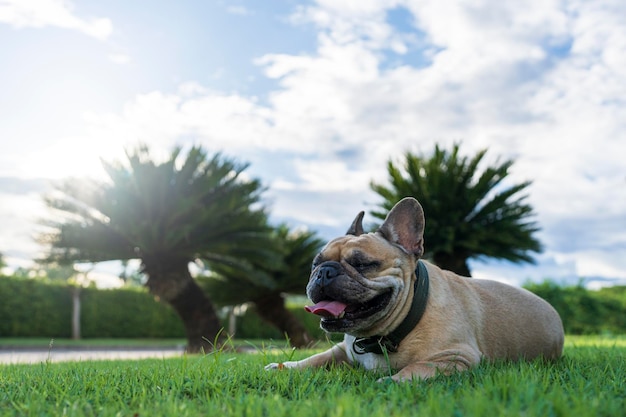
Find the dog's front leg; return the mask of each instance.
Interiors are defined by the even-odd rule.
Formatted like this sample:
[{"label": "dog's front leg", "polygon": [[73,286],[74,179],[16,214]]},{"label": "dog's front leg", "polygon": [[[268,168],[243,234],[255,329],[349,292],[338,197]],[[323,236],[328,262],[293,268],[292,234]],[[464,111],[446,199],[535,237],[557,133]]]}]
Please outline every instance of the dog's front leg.
[{"label": "dog's front leg", "polygon": [[[458,363],[426,362],[416,362],[407,366],[394,375],[389,378],[394,381],[401,382],[415,380],[424,380],[435,376],[439,374],[443,374],[446,375],[456,371],[460,371],[468,369],[463,365]],[[380,381],[388,379],[384,378]]]},{"label": "dog's front leg", "polygon": [[477,352],[471,351],[466,352],[452,351],[444,351],[429,359],[431,361],[420,361],[411,363],[403,368],[397,373],[389,378],[394,381],[399,382],[415,380],[424,380],[440,374],[447,375],[455,372],[467,370],[480,362],[480,356]]},{"label": "dog's front leg", "polygon": [[314,355],[299,361],[291,361],[280,363],[271,363],[265,366],[265,370],[288,368],[294,368],[301,369],[309,367],[321,367],[333,364],[337,364],[349,362],[348,356],[347,356],[344,342],[342,342],[325,351]]}]

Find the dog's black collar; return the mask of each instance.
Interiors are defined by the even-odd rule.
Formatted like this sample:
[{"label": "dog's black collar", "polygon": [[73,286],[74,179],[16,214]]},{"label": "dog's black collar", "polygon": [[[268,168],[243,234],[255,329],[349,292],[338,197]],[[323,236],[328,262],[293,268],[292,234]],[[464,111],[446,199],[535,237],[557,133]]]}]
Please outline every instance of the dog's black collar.
[{"label": "dog's black collar", "polygon": [[423,262],[420,259],[416,268],[416,278],[414,286],[414,294],[411,307],[406,317],[396,329],[387,335],[383,336],[375,336],[364,338],[358,338],[354,341],[353,348],[354,352],[358,354],[370,353],[381,354],[384,352],[397,352],[400,342],[412,331],[422,318],[426,307],[429,291],[429,278],[427,270]]}]

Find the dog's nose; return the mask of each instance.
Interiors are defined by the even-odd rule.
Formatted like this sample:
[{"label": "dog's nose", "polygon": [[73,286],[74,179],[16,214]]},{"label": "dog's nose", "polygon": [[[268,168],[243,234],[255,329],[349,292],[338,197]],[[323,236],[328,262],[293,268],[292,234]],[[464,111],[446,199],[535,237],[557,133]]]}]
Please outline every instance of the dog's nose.
[{"label": "dog's nose", "polygon": [[321,265],[318,270],[316,276],[316,280],[322,288],[330,285],[335,278],[340,275],[341,272],[340,267],[337,262],[328,262]]}]

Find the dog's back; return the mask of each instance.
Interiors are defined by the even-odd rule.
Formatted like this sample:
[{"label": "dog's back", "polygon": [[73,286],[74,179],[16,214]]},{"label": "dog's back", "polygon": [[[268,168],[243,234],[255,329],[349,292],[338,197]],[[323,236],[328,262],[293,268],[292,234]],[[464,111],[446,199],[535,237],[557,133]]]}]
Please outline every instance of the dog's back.
[{"label": "dog's back", "polygon": [[[485,343],[482,349],[487,358],[530,359],[541,356],[547,359],[555,359],[561,356],[564,342],[564,333],[561,320],[555,309],[547,302],[536,295],[522,288],[513,287],[496,281],[472,279],[472,283],[483,302],[485,319],[483,323],[483,339]],[[500,320],[490,320],[489,317],[498,317]]]},{"label": "dog's back", "polygon": [[561,319],[555,309],[546,301],[534,294],[522,288],[515,287],[495,281],[461,277],[450,272],[440,270],[442,279],[446,282],[447,290],[456,293],[454,299],[478,299],[479,303],[469,302],[473,306],[479,305],[480,309],[473,309],[466,311],[468,324],[475,327],[477,346],[485,359],[531,359],[542,356],[547,359],[556,359],[562,354],[564,335]]}]

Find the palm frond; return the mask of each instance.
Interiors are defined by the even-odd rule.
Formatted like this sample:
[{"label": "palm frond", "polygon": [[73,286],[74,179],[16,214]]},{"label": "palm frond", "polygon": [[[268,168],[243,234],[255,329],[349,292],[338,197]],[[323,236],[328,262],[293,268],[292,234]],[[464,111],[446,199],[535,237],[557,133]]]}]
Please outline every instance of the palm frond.
[{"label": "palm frond", "polygon": [[541,244],[532,236],[540,229],[532,219],[535,215],[532,208],[526,201],[526,196],[519,195],[531,185],[529,181],[511,185],[503,185],[513,161],[508,160],[480,169],[487,151],[483,149],[470,157],[460,155],[460,144],[454,144],[449,151],[436,145],[431,155],[417,155],[406,152],[402,166],[389,161],[387,166],[388,176],[388,185],[370,183],[371,189],[383,198],[380,207],[371,211],[376,218],[383,219],[396,202],[407,196],[415,197],[422,205],[426,218],[425,243],[426,255],[433,258],[438,254],[456,255],[461,258],[488,257],[527,262],[533,260],[529,253],[541,251]]},{"label": "palm frond", "polygon": [[258,180],[244,180],[241,175],[248,166],[223,157],[219,152],[210,157],[201,147],[193,147],[185,154],[181,148],[175,148],[164,162],[154,162],[146,145],[127,153],[127,162],[102,162],[109,181],[80,183],[68,181],[59,186],[56,194],[45,199],[48,206],[63,214],[47,224],[56,232],[40,237],[50,248],[50,257],[88,261],[137,258],[144,259],[193,259],[202,258],[225,262],[243,259],[245,263],[255,258],[272,258],[267,215],[261,201],[264,189]]}]

